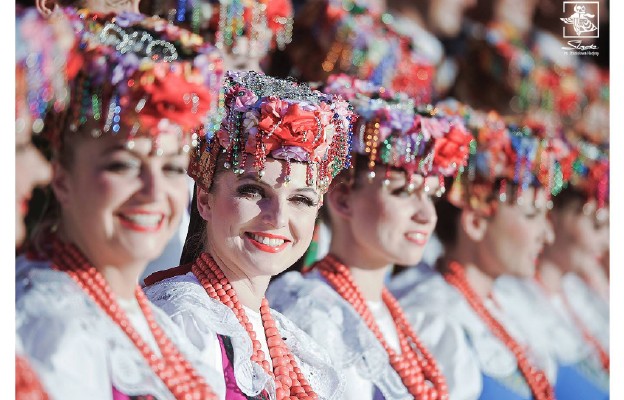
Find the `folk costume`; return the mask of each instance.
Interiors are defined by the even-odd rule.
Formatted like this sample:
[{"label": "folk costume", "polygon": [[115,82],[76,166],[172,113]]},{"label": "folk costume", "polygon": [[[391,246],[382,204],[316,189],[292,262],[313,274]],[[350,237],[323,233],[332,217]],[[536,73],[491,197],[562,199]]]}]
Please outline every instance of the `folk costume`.
[{"label": "folk costume", "polygon": [[[51,399],[146,399],[211,399],[222,398],[223,389],[217,374],[163,312],[151,304],[137,285],[133,299],[117,298],[105,278],[75,244],[62,240],[52,229],[45,232],[45,241],[17,260],[16,289],[16,330],[24,355],[28,357]],[[69,56],[67,66],[79,70],[70,85],[71,106],[67,112],[58,114],[46,133],[53,151],[58,152],[79,135],[90,135],[96,139],[104,135],[124,135],[126,147],[132,150],[135,138],[151,138],[156,157],[162,151],[157,144],[164,135],[175,135],[182,151],[190,151],[193,135],[198,135],[209,122],[219,96],[209,88],[219,82],[221,72],[220,59],[214,48],[188,32],[167,25],[166,21],[137,14],[103,15],[68,8],[63,10],[60,17],[66,19],[73,29],[78,46]]]},{"label": "folk costume", "polygon": [[[450,398],[467,398],[466,393],[478,391],[478,370],[472,367],[460,331],[443,333],[455,345],[448,354],[450,363],[443,366],[439,363],[437,349],[430,348],[429,335],[439,335],[437,322],[432,320],[430,328],[421,330],[412,328],[398,303],[385,288],[382,301],[370,301],[365,299],[351,276],[349,266],[330,253],[304,273],[290,272],[271,283],[268,295],[278,309],[330,351],[334,364],[345,372],[347,382],[343,399],[373,399]],[[368,178],[375,178],[375,165],[385,166],[384,191],[389,183],[388,179],[392,170],[399,170],[406,175],[405,189],[408,194],[423,189],[425,193],[434,190],[417,182],[418,176],[438,176],[440,183],[437,196],[444,192],[443,176],[452,176],[466,160],[472,138],[460,119],[438,117],[433,107],[419,108],[404,94],[380,87],[370,82],[351,78],[343,74],[330,77],[324,90],[329,93],[338,93],[350,100],[359,116],[354,141],[354,157],[365,157]]]},{"label": "folk costume", "polygon": [[[212,354],[208,361],[217,369],[222,370],[227,388],[226,398],[282,399],[290,397],[317,399],[340,399],[342,395],[342,377],[334,368],[326,351],[281,314],[269,308],[269,302],[264,298],[259,312],[241,304],[234,289],[209,252],[201,252],[191,239],[204,229],[200,226],[205,223],[199,214],[195,202],[182,266],[157,273],[147,278],[145,291],[148,297],[172,317],[196,346]],[[306,167],[306,184],[324,192],[335,175],[349,165],[349,150],[354,116],[348,103],[337,96],[327,95],[311,89],[307,85],[274,78],[255,72],[239,72],[229,71],[223,89],[225,110],[220,127],[214,135],[202,138],[201,148],[194,154],[189,173],[203,190],[210,190],[217,168],[224,168],[226,173],[243,174],[246,160],[253,156],[253,166],[259,177],[263,177],[266,159],[284,160],[285,184],[289,183],[291,163],[304,163]]]}]

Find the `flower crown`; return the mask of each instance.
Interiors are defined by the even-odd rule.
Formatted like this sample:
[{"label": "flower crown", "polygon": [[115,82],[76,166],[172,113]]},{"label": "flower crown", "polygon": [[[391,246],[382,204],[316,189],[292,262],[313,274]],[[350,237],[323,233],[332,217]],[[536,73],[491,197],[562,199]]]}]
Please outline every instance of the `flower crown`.
[{"label": "flower crown", "polygon": [[[238,39],[244,37],[248,39],[250,50],[263,54],[266,48],[277,46],[281,51],[292,39],[293,17],[293,8],[291,0],[177,0],[175,23],[190,23],[191,30],[198,34],[205,30],[214,31],[216,46],[220,49],[227,47],[236,47]],[[270,37],[265,37],[268,30]]]},{"label": "flower crown", "polygon": [[555,65],[554,61],[547,55],[540,55],[537,48],[531,48],[517,30],[510,25],[502,23],[492,23],[486,29],[484,46],[481,54],[482,62],[489,62],[488,68],[491,75],[508,85],[515,95],[511,100],[511,107],[516,113],[530,112],[537,109],[542,109],[556,114],[566,121],[574,119],[579,115],[587,100],[583,92],[582,81],[578,78],[576,69],[572,66]]},{"label": "flower crown", "polygon": [[[161,133],[177,133],[181,138],[193,134],[200,134],[210,123],[210,117],[217,107],[218,98],[214,93],[218,92],[222,72],[221,59],[216,49],[196,35],[167,23],[167,21],[156,17],[147,17],[139,14],[123,13],[116,16],[95,14],[85,10],[76,11],[68,8],[62,11],[72,24],[80,44],[80,50],[69,56],[80,60],[81,68],[71,85],[72,106],[66,117],[65,125],[74,133],[90,121],[89,131],[95,138],[104,133],[117,133],[124,127],[129,130],[128,140],[136,136],[147,136],[156,140]],[[52,139],[55,144],[62,140],[61,132],[56,132]]]},{"label": "flower crown", "polygon": [[577,139],[573,144],[576,156],[572,164],[572,173],[570,179],[570,185],[583,193],[588,201],[595,200],[597,212],[604,208],[609,203],[609,186],[610,182],[609,173],[609,161],[608,148],[603,145],[598,145],[586,139]]},{"label": "flower crown", "polygon": [[472,132],[476,140],[471,147],[468,165],[461,169],[454,182],[448,197],[450,202],[460,208],[469,207],[489,215],[494,211],[496,201],[506,202],[510,196],[515,200],[519,200],[523,192],[532,186],[544,187],[549,195],[548,207],[553,207],[549,196],[558,194],[566,184],[571,172],[572,152],[561,138],[554,137],[552,132],[544,125],[532,120],[525,119],[515,122],[504,119],[494,111],[486,112],[474,110],[469,107],[454,100],[440,102],[437,106],[444,115],[459,115],[466,121],[466,125]]},{"label": "flower crown", "polygon": [[74,36],[73,31],[66,20],[57,18],[43,19],[35,9],[21,9],[17,7],[16,15],[16,132],[29,130],[36,134],[40,133],[43,129],[45,116],[48,111],[60,112],[66,108],[69,100],[67,85],[68,79],[73,79],[76,71],[66,65],[67,55],[74,45]]},{"label": "flower crown", "polygon": [[[429,103],[433,95],[433,84],[436,71],[435,66],[418,51],[413,38],[402,34],[395,30],[392,24],[392,16],[375,7],[374,2],[358,0],[324,0],[320,2],[311,2],[310,6],[302,8],[298,14],[296,26],[308,26],[309,32],[305,35],[310,35],[316,39],[325,55],[320,65],[314,65],[325,75],[319,80],[323,80],[330,74],[345,73],[387,88],[405,92],[418,103]],[[309,58],[303,57],[298,63],[310,63]],[[305,66],[295,65],[303,70]]]},{"label": "flower crown", "polygon": [[[231,169],[236,173],[241,173],[248,155],[254,155],[254,165],[260,177],[264,175],[265,158],[270,157],[287,161],[286,182],[290,180],[290,161],[307,163],[307,184],[317,186],[323,193],[328,187],[330,182],[340,171],[349,167],[352,127],[355,117],[348,102],[337,96],[328,95],[311,89],[305,84],[270,77],[253,71],[245,72],[228,71],[223,89],[224,99],[224,115],[220,127],[215,134],[204,137],[195,157],[192,157],[189,173],[204,190],[210,190],[219,153],[224,153],[224,166]],[[314,179],[314,167],[316,167],[316,179]]]},{"label": "flower crown", "polygon": [[373,84],[341,74],[329,77],[324,92],[338,94],[348,99],[359,116],[355,130],[354,152],[368,157],[369,177],[375,177],[374,167],[377,163],[387,166],[385,183],[392,168],[398,168],[407,172],[408,186],[412,184],[413,174],[419,174],[425,176],[440,175],[441,191],[444,191],[443,176],[453,176],[459,167],[466,164],[472,136],[465,127],[462,119],[454,116],[448,118],[436,114],[437,110],[431,106],[415,108],[414,103],[405,93],[395,92]]}]

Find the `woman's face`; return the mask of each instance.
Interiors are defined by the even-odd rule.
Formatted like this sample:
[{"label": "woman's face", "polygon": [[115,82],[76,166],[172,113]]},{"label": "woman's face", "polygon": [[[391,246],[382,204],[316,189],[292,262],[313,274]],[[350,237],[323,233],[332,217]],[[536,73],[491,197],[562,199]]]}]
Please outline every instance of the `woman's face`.
[{"label": "woman's face", "polygon": [[570,270],[579,273],[585,271],[589,271],[599,268],[609,247],[609,229],[608,208],[602,209],[597,218],[596,201],[590,201],[582,207],[569,207],[553,210],[552,215],[552,220],[556,234],[556,241],[554,245],[557,250],[568,254]]},{"label": "woman's face", "polygon": [[31,140],[31,131],[28,129],[21,129],[16,135],[16,150],[15,157],[16,169],[15,194],[16,198],[15,203],[16,210],[15,211],[16,246],[19,246],[24,240],[26,233],[26,227],[24,223],[24,219],[28,212],[29,201],[31,196],[32,191],[36,186],[45,185],[50,181],[51,171],[49,164],[43,157],[39,150],[34,147]]},{"label": "woman's face", "polygon": [[494,276],[505,274],[523,277],[530,277],[534,275],[538,258],[547,240],[551,240],[551,231],[546,219],[546,195],[543,189],[530,188],[523,191],[520,202],[514,204],[504,203],[498,203],[497,211],[488,220],[484,236],[478,247],[482,267]]},{"label": "woman's face", "polygon": [[161,135],[158,142],[163,155],[156,155],[152,148],[152,140],[147,138],[136,138],[133,146],[129,146],[124,135],[111,135],[107,134],[97,139],[82,138],[74,144],[73,159],[67,169],[55,164],[53,184],[57,198],[61,205],[61,228],[63,233],[82,250],[95,266],[111,265],[119,267],[132,263],[146,263],[158,257],[177,228],[182,214],[188,203],[188,192],[186,180],[186,170],[189,160],[189,155],[181,152],[178,138],[173,135]]},{"label": "woman's face", "polygon": [[[354,250],[366,255],[367,260],[374,264],[385,265],[391,264],[414,265],[421,260],[424,248],[434,230],[437,219],[433,199],[439,187],[438,177],[423,177],[419,175],[414,176],[415,190],[408,192],[405,172],[391,171],[388,186],[383,185],[385,168],[377,165],[375,178],[370,182],[361,174],[356,186],[349,192],[348,202],[352,211],[349,221],[352,236],[355,242],[352,246]],[[423,190],[426,185],[430,190]]]},{"label": "woman's face", "polygon": [[290,182],[285,182],[286,162],[270,158],[267,158],[263,177],[259,178],[256,170],[253,166],[253,157],[247,157],[243,175],[236,175],[230,170],[216,172],[212,190],[208,193],[198,190],[198,210],[205,220],[208,239],[207,250],[227,267],[250,278],[264,276],[274,276],[288,268],[304,254],[311,241],[319,205],[320,194],[317,189],[306,185],[306,164],[295,162],[291,163]]}]

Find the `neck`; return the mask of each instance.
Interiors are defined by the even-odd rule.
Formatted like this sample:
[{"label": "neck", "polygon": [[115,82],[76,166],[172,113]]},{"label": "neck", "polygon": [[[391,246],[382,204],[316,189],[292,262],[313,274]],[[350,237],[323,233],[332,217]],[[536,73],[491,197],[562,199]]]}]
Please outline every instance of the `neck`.
[{"label": "neck", "polygon": [[68,232],[62,230],[58,233],[64,242],[73,244],[82,254],[86,259],[98,272],[102,274],[110,289],[118,298],[125,299],[135,299],[135,291],[138,284],[138,280],[146,265],[145,261],[130,262],[124,263],[113,263],[100,260],[98,256],[101,252],[96,248],[91,248],[88,244],[81,240],[75,235],[68,234]]},{"label": "neck", "polygon": [[452,261],[456,261],[463,266],[466,280],[472,290],[483,300],[491,295],[495,277],[489,275],[478,267],[475,263],[468,261],[463,261],[457,257],[453,257],[452,253],[445,258],[445,265]]},{"label": "neck", "polygon": [[564,276],[563,272],[555,263],[548,259],[544,259],[540,264],[538,269],[539,275],[539,280],[541,284],[546,291],[550,295],[554,295],[561,292],[561,285],[563,274]]},{"label": "neck", "polygon": [[231,263],[227,263],[214,252],[209,252],[234,289],[240,303],[245,306],[255,311],[259,312],[261,304],[269,284],[271,276],[250,276],[241,268]]},{"label": "neck", "polygon": [[344,235],[338,234],[333,237],[329,253],[333,255],[348,267],[353,279],[358,286],[366,300],[375,301],[380,301],[384,284],[384,279],[392,264],[386,260],[377,259],[367,254],[366,249],[354,248],[353,244],[356,240],[340,240]]}]

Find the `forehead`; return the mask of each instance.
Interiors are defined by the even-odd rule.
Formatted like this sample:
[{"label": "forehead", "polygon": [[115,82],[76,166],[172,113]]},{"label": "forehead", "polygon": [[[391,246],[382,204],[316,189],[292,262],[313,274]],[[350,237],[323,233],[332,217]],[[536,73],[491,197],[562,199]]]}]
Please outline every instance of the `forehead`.
[{"label": "forehead", "polygon": [[[307,164],[299,162],[288,162],[271,158],[266,158],[263,171],[261,177],[256,166],[254,157],[248,157],[246,158],[242,174],[235,174],[232,169],[225,169],[219,168],[217,171],[217,180],[228,185],[236,184],[236,182],[245,180],[261,182],[270,186],[276,189],[285,190],[309,188],[316,191],[316,186],[307,186]],[[316,172],[313,167],[313,175],[316,179]]]}]

